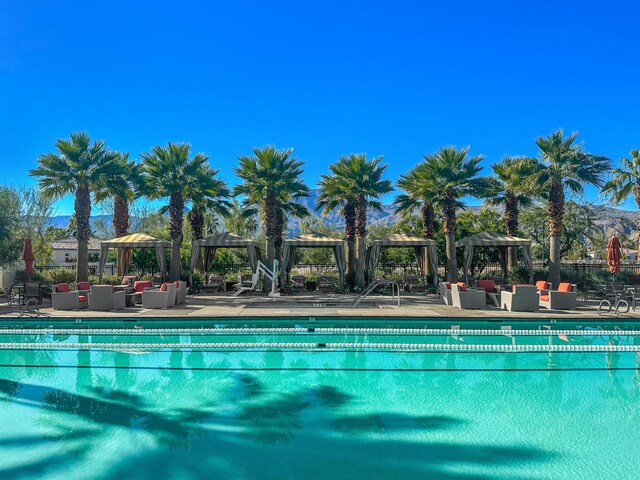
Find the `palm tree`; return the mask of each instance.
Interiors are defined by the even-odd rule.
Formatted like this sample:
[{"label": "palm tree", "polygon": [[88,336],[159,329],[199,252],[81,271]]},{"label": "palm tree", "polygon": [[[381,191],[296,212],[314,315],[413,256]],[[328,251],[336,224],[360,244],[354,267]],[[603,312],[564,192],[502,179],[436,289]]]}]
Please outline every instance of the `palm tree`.
[{"label": "palm tree", "polygon": [[447,280],[452,281],[457,281],[457,263],[455,242],[456,228],[456,211],[466,207],[459,199],[463,197],[484,197],[489,187],[489,180],[485,177],[477,177],[481,170],[480,162],[484,157],[480,155],[468,157],[469,146],[459,150],[454,147],[444,147],[434,154],[425,156],[426,167],[432,172],[434,184],[438,186],[440,192],[435,202],[441,208],[443,217],[443,229],[445,236],[447,263]]},{"label": "palm tree", "polygon": [[268,146],[263,148],[253,148],[253,156],[239,156],[239,165],[235,170],[236,175],[243,181],[234,188],[234,195],[241,195],[245,197],[243,203],[247,210],[247,214],[254,214],[258,208],[265,229],[266,241],[267,264],[271,269],[274,259],[281,258],[280,248],[282,244],[287,214],[294,216],[302,217],[309,214],[306,208],[296,201],[308,195],[308,189],[301,178],[303,162],[292,156],[292,149],[278,150],[273,146]]},{"label": "palm tree", "polygon": [[637,228],[640,232],[640,150],[631,149],[630,154],[630,158],[622,158],[620,162],[620,167],[613,170],[610,180],[602,187],[602,193],[610,197],[614,204],[618,205],[624,201],[633,194],[638,210],[638,218],[636,221]]},{"label": "palm tree", "polygon": [[256,233],[258,226],[256,219],[255,212],[245,209],[240,202],[234,199],[229,208],[229,213],[224,220],[224,228],[228,231],[243,237],[253,238]]},{"label": "palm tree", "polygon": [[203,167],[200,173],[200,178],[197,182],[193,182],[187,186],[185,193],[185,197],[191,201],[191,208],[187,214],[187,219],[190,225],[193,239],[202,239],[204,236],[205,218],[205,214],[210,213],[224,217],[228,215],[231,204],[227,199],[231,196],[231,192],[224,181],[216,177],[218,173],[217,169]]},{"label": "palm tree", "polygon": [[565,137],[560,129],[545,137],[539,137],[536,141],[541,157],[527,178],[526,186],[547,201],[550,245],[549,272],[548,281],[558,285],[560,281],[561,257],[561,236],[566,195],[565,188],[575,194],[582,194],[584,184],[589,184],[600,187],[604,184],[603,175],[611,168],[610,161],[607,157],[591,154],[584,151],[581,143],[576,143],[577,131]]},{"label": "palm tree", "polygon": [[217,180],[209,175],[212,171],[208,166],[208,157],[202,153],[198,153],[190,157],[191,146],[187,143],[176,143],[168,142],[167,147],[159,146],[153,147],[150,152],[141,154],[141,159],[139,189],[140,193],[150,199],[169,198],[168,210],[170,219],[170,234],[172,242],[170,273],[170,281],[179,280],[181,275],[181,262],[180,251],[183,239],[183,223],[185,204],[194,200],[200,204],[208,202],[218,202],[216,196],[219,192]]},{"label": "palm tree", "polygon": [[118,168],[116,162],[117,154],[107,148],[103,141],[96,141],[92,142],[88,134],[84,132],[71,133],[69,140],[63,139],[56,140],[55,145],[57,152],[51,152],[40,155],[38,159],[39,166],[30,171],[29,175],[39,177],[39,186],[46,197],[52,199],[58,199],[68,194],[73,194],[75,198],[74,205],[74,212],[77,223],[76,235],[77,243],[77,258],[76,281],[88,281],[88,243],[91,233],[90,223],[91,207],[91,196],[105,183],[105,179],[117,174]]},{"label": "palm tree", "polygon": [[130,225],[129,204],[134,200],[135,194],[134,186],[138,172],[138,168],[135,162],[129,160],[129,152],[125,153],[118,153],[114,162],[117,167],[113,174],[100,185],[95,195],[96,202],[102,202],[109,198],[113,199],[113,209],[112,222],[115,233],[115,237],[121,237],[127,235],[129,230]]},{"label": "palm tree", "polygon": [[[527,177],[535,166],[537,160],[527,157],[515,157],[505,156],[500,163],[491,164],[496,177],[491,179],[491,186],[485,202],[487,205],[498,206],[503,205],[506,231],[506,235],[518,236],[518,217],[520,207],[529,207],[532,203],[531,196],[524,186],[522,179]],[[508,268],[512,270],[517,264],[517,248],[509,248],[508,263]]]}]

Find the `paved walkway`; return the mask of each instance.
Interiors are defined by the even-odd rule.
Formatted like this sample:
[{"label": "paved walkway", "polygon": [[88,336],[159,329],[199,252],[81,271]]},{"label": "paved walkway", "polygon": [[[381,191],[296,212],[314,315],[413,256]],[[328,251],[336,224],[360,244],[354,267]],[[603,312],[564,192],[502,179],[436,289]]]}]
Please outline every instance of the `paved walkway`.
[{"label": "paved walkway", "polygon": [[[508,312],[489,306],[484,310],[463,310],[443,305],[437,297],[429,295],[402,295],[400,307],[396,306],[389,297],[369,297],[354,309],[352,305],[354,296],[344,295],[328,295],[317,292],[312,294],[282,297],[273,299],[261,294],[233,297],[228,294],[205,294],[188,296],[185,304],[164,310],[135,307],[127,308],[116,312],[70,311],[52,310],[50,301],[45,300],[40,309],[42,315],[49,317],[80,318],[135,318],[164,317],[218,318],[279,317],[318,317],[322,316],[384,318],[398,317],[411,318],[467,318],[471,319],[492,318],[521,318],[525,319],[546,318],[567,319],[571,318],[592,319],[602,321],[606,319],[640,319],[640,308],[637,313],[631,311],[618,317],[612,314],[597,317],[597,301],[579,302],[576,311],[557,311],[542,309],[538,312],[530,313]],[[0,304],[0,318],[17,317],[8,307],[5,301]]]}]

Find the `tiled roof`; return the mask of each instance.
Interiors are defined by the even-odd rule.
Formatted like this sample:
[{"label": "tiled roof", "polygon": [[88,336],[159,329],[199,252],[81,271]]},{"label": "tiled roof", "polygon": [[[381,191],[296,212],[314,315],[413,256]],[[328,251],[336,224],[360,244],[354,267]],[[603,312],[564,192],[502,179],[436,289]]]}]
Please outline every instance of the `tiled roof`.
[{"label": "tiled roof", "polygon": [[[52,246],[53,250],[77,250],[77,240],[74,238],[67,238],[53,241]],[[91,238],[88,243],[88,250],[91,251],[93,250],[98,251],[100,250],[100,239],[95,238]]]}]

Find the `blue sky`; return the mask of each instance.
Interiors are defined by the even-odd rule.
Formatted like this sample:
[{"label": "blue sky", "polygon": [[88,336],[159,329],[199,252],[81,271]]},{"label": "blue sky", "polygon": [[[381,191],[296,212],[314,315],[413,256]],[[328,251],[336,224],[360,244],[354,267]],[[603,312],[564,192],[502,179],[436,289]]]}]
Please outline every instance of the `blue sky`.
[{"label": "blue sky", "polygon": [[[579,132],[587,150],[618,159],[640,145],[640,32],[636,25],[640,10],[637,2],[513,1],[390,2],[364,1],[245,1],[225,2],[0,0],[0,165],[5,183],[22,184],[33,182],[26,172],[35,165],[38,154],[51,150],[55,139],[81,129],[134,156],[168,140],[191,142],[195,151],[204,151],[229,183],[235,183],[233,171],[238,155],[250,153],[253,146],[294,147],[295,154],[306,161],[305,177],[311,187],[341,154],[364,151],[369,155],[384,155],[392,180],[415,164],[426,154],[446,145],[471,146],[471,154],[485,154],[487,167],[505,155],[535,155],[535,138],[559,127]],[[58,213],[71,213],[73,203],[68,199],[59,203]]]}]

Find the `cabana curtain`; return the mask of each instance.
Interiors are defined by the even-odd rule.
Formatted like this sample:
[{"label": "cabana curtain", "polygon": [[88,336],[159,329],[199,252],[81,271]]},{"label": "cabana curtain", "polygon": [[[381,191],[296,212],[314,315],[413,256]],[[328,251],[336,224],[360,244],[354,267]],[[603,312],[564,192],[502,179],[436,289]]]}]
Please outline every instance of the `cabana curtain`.
[{"label": "cabana curtain", "polygon": [[138,233],[121,237],[101,242],[101,249],[99,267],[99,277],[101,281],[104,268],[106,264],[108,253],[110,248],[115,248],[122,252],[118,255],[118,259],[123,262],[119,271],[127,272],[132,256],[132,250],[135,248],[151,248],[155,249],[156,253],[158,269],[164,280],[166,273],[166,266],[164,250],[171,247],[171,242],[159,239],[143,233]]},{"label": "cabana curtain", "polygon": [[413,247],[415,254],[419,272],[421,276],[425,276],[426,272],[425,260],[428,258],[429,269],[433,276],[433,282],[437,285],[437,252],[435,240],[419,237],[412,237],[400,234],[392,234],[385,238],[374,240],[367,249],[366,264],[369,274],[374,274],[379,263],[382,247],[389,247],[402,248]]},{"label": "cabana curtain", "polygon": [[253,240],[244,238],[229,232],[225,232],[220,234],[209,236],[202,239],[195,240],[192,244],[192,250],[190,264],[190,276],[191,276],[197,264],[201,248],[205,248],[204,255],[204,266],[205,272],[208,272],[213,262],[217,249],[222,248],[247,248],[248,259],[252,272],[256,272],[258,262],[260,258],[260,252],[257,243]]},{"label": "cabana curtain", "polygon": [[291,270],[295,265],[295,260],[297,248],[313,247],[318,248],[331,248],[335,258],[340,278],[340,282],[342,283],[345,273],[346,266],[343,240],[320,235],[308,234],[302,234],[297,237],[285,240],[281,265],[280,278],[281,283],[286,283],[288,277]]}]

